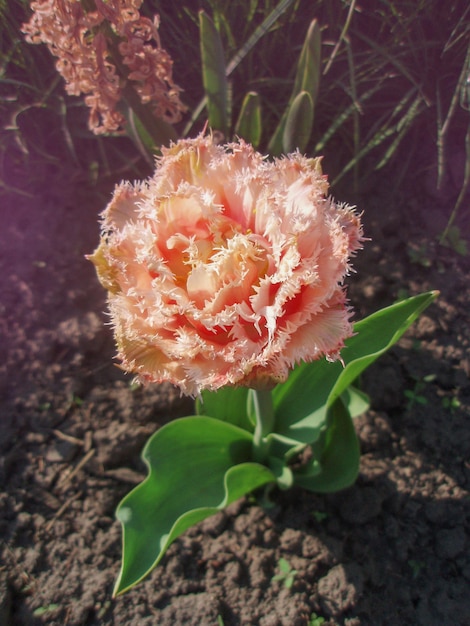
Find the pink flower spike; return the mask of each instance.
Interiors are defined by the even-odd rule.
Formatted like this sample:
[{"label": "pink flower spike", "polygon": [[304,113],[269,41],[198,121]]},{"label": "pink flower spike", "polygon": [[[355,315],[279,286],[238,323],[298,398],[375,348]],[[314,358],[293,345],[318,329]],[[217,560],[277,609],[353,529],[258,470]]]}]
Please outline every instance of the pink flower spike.
[{"label": "pink flower spike", "polygon": [[[156,15],[153,21],[140,15],[141,0],[95,0],[91,2],[76,0],[35,0],[30,3],[33,13],[29,22],[23,25],[22,30],[28,42],[34,44],[45,43],[51,52],[57,59],[56,68],[65,80],[67,93],[75,96],[84,95],[86,104],[90,109],[88,125],[91,131],[96,134],[123,132],[126,119],[118,108],[123,96],[123,88],[127,80],[137,92],[143,105],[149,103],[155,116],[172,124],[178,122],[186,108],[181,102],[179,96],[181,90],[174,82],[172,76],[173,62],[168,52],[162,48],[158,31],[159,19]],[[128,76],[118,74],[112,51],[112,37],[116,37],[123,64],[129,68]]]}]

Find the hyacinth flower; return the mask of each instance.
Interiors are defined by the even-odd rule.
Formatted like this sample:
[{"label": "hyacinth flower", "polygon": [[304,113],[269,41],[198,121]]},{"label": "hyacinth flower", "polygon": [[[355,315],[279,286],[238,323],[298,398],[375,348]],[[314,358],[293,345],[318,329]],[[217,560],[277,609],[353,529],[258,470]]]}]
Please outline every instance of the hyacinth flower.
[{"label": "hyacinth flower", "polygon": [[27,41],[35,44],[44,43],[57,59],[56,68],[65,80],[67,93],[77,96],[84,95],[86,105],[90,108],[88,124],[91,131],[96,134],[125,132],[129,114],[134,114],[157,146],[177,137],[171,125],[178,122],[186,109],[180,99],[181,88],[174,83],[172,75],[172,60],[167,51],[162,48],[158,31],[160,18],[156,15],[153,21],[140,15],[141,0],[36,0],[31,3],[33,14],[28,24],[22,25]]},{"label": "hyacinth flower", "polygon": [[407,299],[354,324],[343,281],[351,269],[351,257],[361,247],[362,229],[359,214],[351,207],[333,202],[319,161],[296,152],[270,161],[242,140],[217,146],[208,134],[163,147],[154,175],[147,182],[119,184],[103,216],[101,244],[90,258],[106,291],[121,367],[144,384],[168,381],[196,399],[196,414],[169,422],[152,436],[142,453],[150,475],[121,502],[117,514],[123,526],[123,563],[114,593],[122,593],[137,583],[158,564],[171,542],[189,527],[249,492],[299,486],[315,492],[337,491],[353,483],[359,470],[359,447],[351,418],[367,409],[367,397],[351,385],[361,372],[395,342],[437,294],[433,292]]}]

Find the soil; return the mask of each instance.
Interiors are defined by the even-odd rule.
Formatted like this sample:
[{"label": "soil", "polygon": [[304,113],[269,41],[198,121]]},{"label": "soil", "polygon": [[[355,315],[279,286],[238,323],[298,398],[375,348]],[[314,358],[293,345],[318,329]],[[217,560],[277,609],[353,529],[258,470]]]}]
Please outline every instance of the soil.
[{"label": "soil", "polygon": [[[363,452],[358,483],[341,493],[324,496],[296,490],[277,494],[274,508],[265,511],[247,497],[183,534],[150,577],[124,596],[112,600],[112,589],[119,570],[121,547],[120,527],[113,514],[120,499],[146,475],[139,453],[149,435],[171,418],[192,412],[192,403],[167,384],[137,390],[113,363],[114,347],[110,328],[106,325],[105,294],[85,256],[98,242],[97,216],[108,200],[112,186],[96,189],[63,169],[36,176],[34,185],[22,193],[2,194],[1,306],[0,535],[2,539],[0,573],[0,623],[4,625],[213,625],[306,626],[312,624],[360,626],[462,626],[470,624],[470,393],[469,258],[435,243],[456,198],[457,187],[443,197],[433,193],[424,176],[395,191],[389,175],[371,182],[365,195],[354,199],[364,213],[366,235],[371,238],[357,258],[349,292],[358,319],[406,294],[438,289],[442,294],[398,344],[363,376],[363,388],[372,396],[371,410],[355,421]],[[292,586],[273,580],[283,557],[295,571]],[[469,232],[468,210],[459,223],[462,233]],[[22,172],[15,171],[19,188]]]}]

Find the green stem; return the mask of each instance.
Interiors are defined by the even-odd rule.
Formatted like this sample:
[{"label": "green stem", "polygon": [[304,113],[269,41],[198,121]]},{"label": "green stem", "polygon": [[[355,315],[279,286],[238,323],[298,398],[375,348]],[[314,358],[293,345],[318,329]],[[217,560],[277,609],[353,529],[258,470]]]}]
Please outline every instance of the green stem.
[{"label": "green stem", "polygon": [[256,462],[263,463],[267,460],[270,444],[267,438],[272,431],[274,426],[274,409],[271,391],[263,390],[250,389],[247,400],[248,404],[248,414],[254,417],[255,425],[255,429],[253,437],[253,457]]}]

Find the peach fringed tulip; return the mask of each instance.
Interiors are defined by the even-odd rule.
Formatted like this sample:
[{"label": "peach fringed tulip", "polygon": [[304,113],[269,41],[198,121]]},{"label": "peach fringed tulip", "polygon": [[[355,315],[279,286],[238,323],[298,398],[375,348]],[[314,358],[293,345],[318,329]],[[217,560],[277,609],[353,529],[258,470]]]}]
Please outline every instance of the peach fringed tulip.
[{"label": "peach fringed tulip", "polygon": [[344,340],[353,333],[342,282],[349,270],[349,256],[360,247],[362,232],[359,218],[351,207],[336,204],[326,196],[329,184],[321,172],[320,159],[309,159],[297,153],[270,162],[243,141],[222,146],[214,144],[210,136],[193,139],[181,140],[162,152],[154,176],[144,183],[120,183],[103,215],[101,244],[90,258],[104,287],[109,291],[109,307],[122,367],[143,382],[169,381],[180,387],[183,393],[195,396],[205,389],[216,390],[225,385],[265,387],[285,380],[294,364],[319,358],[338,359]]},{"label": "peach fringed tulip", "polygon": [[140,15],[139,10],[143,0],[96,0],[88,2],[77,0],[36,0],[31,3],[33,14],[29,22],[22,27],[29,43],[45,43],[57,60],[56,67],[66,82],[66,91],[71,95],[85,94],[85,102],[90,109],[89,127],[96,134],[120,131],[126,119],[117,108],[122,96],[122,88],[126,78],[118,74],[115,62],[110,50],[110,38],[116,38],[121,61],[128,69],[128,79],[139,95],[143,104],[150,103],[155,115],[169,123],[174,123],[180,120],[182,112],[186,110],[179,98],[180,88],[172,81],[172,58],[161,46],[158,32],[159,20],[158,16],[152,21]]}]

